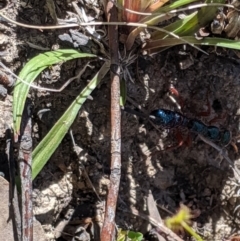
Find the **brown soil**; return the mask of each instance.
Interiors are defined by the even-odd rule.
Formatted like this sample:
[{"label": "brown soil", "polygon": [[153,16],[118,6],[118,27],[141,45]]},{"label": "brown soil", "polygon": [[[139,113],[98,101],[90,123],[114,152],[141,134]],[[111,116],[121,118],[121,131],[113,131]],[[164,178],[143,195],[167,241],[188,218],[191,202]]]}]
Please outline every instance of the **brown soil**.
[{"label": "brown soil", "polygon": [[[142,118],[123,112],[122,117],[122,172],[116,223],[118,227],[124,230],[134,230],[146,234],[154,227],[140,215],[133,215],[131,208],[135,208],[141,213],[151,216],[147,200],[152,194],[162,220],[177,211],[181,203],[187,205],[198,216],[192,221],[192,226],[204,240],[227,240],[232,234],[240,232],[239,184],[228,162],[212,147],[193,134],[179,130],[184,139],[192,139],[181,147],[165,150],[170,146],[177,145],[176,131],[169,131],[157,128]],[[110,94],[109,75],[92,94],[93,100],[86,101],[72,127],[76,144],[84,150],[81,163],[74,153],[70,136],[66,136],[55,153],[33,183],[33,208],[36,219],[42,224],[47,240],[84,240],[99,240],[99,230],[103,220],[106,194],[109,183],[110,165]],[[228,129],[232,132],[233,138],[239,136],[239,125],[240,61],[234,50],[205,48],[209,55],[203,54],[189,46],[184,50],[182,45],[167,50],[153,57],[139,56],[135,64],[128,66],[132,80],[127,80],[127,106],[135,109],[134,102],[144,110],[149,111],[163,107],[178,110],[177,105],[171,101],[168,95],[170,83],[177,89],[183,101],[182,112],[188,117],[201,119],[204,123]],[[69,33],[69,29],[44,31],[22,28],[0,20],[0,60],[15,73],[19,73],[25,63],[38,54],[44,52],[28,45],[27,41],[35,45],[50,49],[68,47],[57,37],[64,33]],[[91,63],[93,69],[87,69],[80,81],[74,82],[60,93],[41,92],[32,89],[29,96],[32,101],[34,126],[33,130],[34,146],[38,144],[103,63],[99,60]],[[19,21],[34,24],[50,25],[54,23],[45,5],[45,1],[14,1],[8,4],[6,12],[8,16]],[[77,60],[55,66],[43,72],[38,81],[47,87],[58,88],[69,78],[76,75],[87,60]],[[0,120],[1,156],[4,156],[6,126],[12,125],[12,89],[8,87],[8,94],[0,102],[1,115]],[[86,12],[94,17],[103,18],[101,6],[96,2],[89,3],[80,1],[86,8]],[[73,11],[67,1],[55,1],[58,18],[64,19],[67,11]],[[230,144],[226,149],[229,157],[237,169],[239,163],[239,155]],[[0,170],[8,177],[5,159],[1,157]],[[206,111],[208,100],[211,107],[211,113],[205,116],[199,113]],[[84,169],[88,175],[100,198],[99,200],[88,181]],[[40,118],[37,113],[43,109],[51,109]],[[192,240],[186,234],[182,234],[183,240]]]}]

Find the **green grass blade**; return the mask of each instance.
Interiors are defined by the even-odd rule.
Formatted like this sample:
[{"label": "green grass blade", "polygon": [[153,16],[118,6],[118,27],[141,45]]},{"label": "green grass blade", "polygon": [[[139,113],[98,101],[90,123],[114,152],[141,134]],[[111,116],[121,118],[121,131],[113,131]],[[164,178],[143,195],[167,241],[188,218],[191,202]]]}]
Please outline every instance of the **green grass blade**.
[{"label": "green grass blade", "polygon": [[109,69],[109,65],[107,61],[91,81],[76,98],[70,106],[49,132],[34,150],[32,154],[33,158],[32,173],[33,180],[38,174],[47,162],[59,145],[75,119],[78,113],[80,108],[87,98],[96,87],[100,81],[105,75]]},{"label": "green grass blade", "polygon": [[120,106],[124,106],[126,102],[127,96],[127,89],[126,82],[123,78],[120,82]]},{"label": "green grass blade", "polygon": [[140,22],[143,23],[151,25],[158,24],[156,23],[161,22],[162,16],[162,14],[167,13],[172,10],[174,10],[180,7],[182,7],[191,3],[199,1],[197,0],[179,0],[171,3],[164,7],[162,7],[153,12],[154,14],[159,13],[159,15],[158,16],[152,15],[154,16],[148,16],[141,19]]},{"label": "green grass blade", "polygon": [[[164,14],[159,13],[158,15],[155,15],[144,17],[140,20],[140,23],[142,23],[146,24],[150,26],[155,25],[160,22],[164,21],[171,18],[173,16],[172,14],[168,15],[166,15],[166,12],[176,9],[178,7],[183,6],[192,2],[194,2],[197,0],[179,0],[172,3],[171,3],[165,7],[161,7],[153,12],[153,13],[157,13],[163,9],[163,12]],[[144,28],[142,27],[138,27],[134,29],[133,29],[129,35],[128,36],[126,44],[128,51],[132,46],[133,44],[135,39],[138,35]],[[155,34],[153,31],[152,35],[152,40],[154,35],[167,36],[167,34],[165,33],[160,32],[156,31]],[[176,30],[177,27],[182,25],[181,20],[176,22],[178,22],[178,25],[172,30],[170,31]]]},{"label": "green grass blade", "polygon": [[194,2],[200,2],[197,0],[176,0],[178,1],[174,1],[170,3],[170,4],[160,8],[154,12],[165,13],[166,13],[170,11],[184,6]]},{"label": "green grass blade", "polygon": [[[174,33],[179,36],[187,36],[195,33],[202,27],[206,26],[216,15],[218,8],[215,6],[202,7],[200,10],[196,11],[183,19],[178,20],[167,26],[164,29],[170,32]],[[149,16],[142,19],[141,22],[147,24],[149,27],[165,19],[169,15],[163,15],[159,13],[159,16]],[[187,0],[178,0],[167,6],[159,9],[160,12],[163,8],[163,11],[172,10],[177,7],[182,6],[190,3],[195,1]],[[131,48],[136,37],[140,32],[144,28],[140,27],[134,29],[128,36],[126,43],[127,49]],[[169,37],[169,34],[162,31],[156,31],[151,34],[151,40],[163,39]],[[225,0],[206,0],[205,3],[223,3]],[[171,13],[169,16],[171,17]]]},{"label": "green grass blade", "polygon": [[[200,45],[213,46],[227,48],[240,50],[240,41],[221,38],[210,37],[206,37],[201,40],[197,40],[195,37],[191,36],[186,36],[181,38],[191,43],[196,45]],[[185,44],[184,40],[174,38],[170,37],[172,38],[162,39],[158,40],[149,42],[144,48],[144,50],[149,51],[149,55],[160,51],[161,49],[165,47],[169,47],[181,44]]]},{"label": "green grass blade", "polygon": [[[216,15],[218,8],[214,6],[210,7],[204,7],[188,16],[171,24],[164,28],[168,31],[173,32],[178,35],[181,36],[185,36],[193,34],[199,30],[199,28],[206,26]],[[156,31],[152,34],[152,38],[150,39],[162,39],[169,35],[165,33]],[[218,0],[210,1],[212,0],[208,0],[204,2],[207,3],[223,3],[226,1],[222,0]]]},{"label": "green grass blade", "polygon": [[[54,64],[78,58],[91,57],[97,57],[91,54],[82,53],[76,50],[70,49],[63,49],[65,50],[60,50],[43,53],[33,58],[27,63],[19,74],[19,78],[24,79],[27,83],[31,84],[40,73],[46,68]],[[19,132],[22,114],[25,103],[30,87],[29,85],[25,84],[18,79],[14,87],[13,100],[13,110],[14,130],[14,134],[18,134]]]}]

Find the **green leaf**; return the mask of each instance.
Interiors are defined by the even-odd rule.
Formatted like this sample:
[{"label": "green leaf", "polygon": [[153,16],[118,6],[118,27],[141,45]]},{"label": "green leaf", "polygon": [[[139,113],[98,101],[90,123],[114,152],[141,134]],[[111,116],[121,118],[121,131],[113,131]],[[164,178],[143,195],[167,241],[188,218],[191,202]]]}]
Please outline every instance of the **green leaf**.
[{"label": "green leaf", "polygon": [[126,241],[126,239],[127,231],[124,231],[120,229],[118,229],[117,241]]},{"label": "green leaf", "polygon": [[143,239],[143,234],[139,232],[137,232],[129,231],[128,234],[128,239],[129,237],[131,241],[142,241]]},{"label": "green leaf", "polygon": [[127,231],[129,230],[125,231],[120,229],[119,228],[118,233],[117,241],[142,241],[143,239],[143,234],[139,232]]},{"label": "green leaf", "polygon": [[[180,36],[185,36],[193,34],[199,30],[199,28],[206,26],[216,15],[218,8],[215,6],[210,6],[206,7],[203,7],[199,10],[186,17],[183,19],[176,21],[173,23],[164,28],[165,29],[170,32],[174,32],[174,33],[179,35]],[[157,31],[152,34],[152,39],[157,40],[155,39],[160,39],[164,38],[168,36],[168,34],[161,32],[157,32]],[[208,0],[204,2],[207,3],[223,3],[226,1],[222,0]]]},{"label": "green leaf", "polygon": [[124,106],[126,102],[127,95],[127,91],[126,82],[123,78],[120,82],[120,106]]},{"label": "green leaf", "polygon": [[[140,22],[140,23],[144,23],[150,25],[155,25],[160,22],[166,19],[170,19],[167,17],[167,13],[172,10],[174,10],[180,7],[182,7],[189,4],[193,2],[197,2],[199,0],[177,0],[179,1],[175,1],[167,5],[168,6],[161,7],[153,12],[154,15],[148,16],[141,19]],[[158,15],[156,15],[154,14],[158,13]]]},{"label": "green leaf", "polygon": [[109,69],[109,63],[105,61],[105,63],[100,70],[86,87],[82,91],[76,98],[70,106],[49,132],[33,151],[32,155],[33,159],[32,170],[32,178],[34,179],[38,174],[47,162],[56,149],[59,145],[75,119],[78,113],[80,108],[87,98],[96,87],[100,81],[105,75]]},{"label": "green leaf", "polygon": [[[168,32],[174,33],[180,37],[185,36],[192,35],[199,30],[199,28],[206,26],[216,15],[217,10],[218,10],[217,6],[206,6],[208,7],[203,7],[199,10],[185,17],[184,19],[178,20],[167,26],[152,33],[151,34],[151,40],[156,40],[165,38],[172,37]],[[171,14],[160,14],[168,11],[176,9],[178,7],[183,6],[192,2],[195,2],[195,0],[178,0],[165,7],[161,8],[154,13],[159,12],[158,16],[154,15],[143,18],[140,22],[146,24],[151,28],[151,26],[155,25],[160,22],[164,20],[169,19],[175,15]],[[126,43],[126,47],[129,51],[133,44],[135,39],[138,34],[142,31],[143,27],[139,27],[132,30],[132,32],[128,36]],[[205,3],[224,3],[224,0],[206,0]],[[166,30],[167,32],[162,31]]]},{"label": "green leaf", "polygon": [[[65,50],[60,50],[43,53],[33,58],[27,63],[19,74],[19,78],[22,79],[28,83],[31,84],[40,73],[46,68],[54,64],[78,58],[91,57],[96,57],[95,55],[91,54],[82,53],[76,50],[70,49],[63,49]],[[19,134],[21,120],[22,114],[27,96],[30,88],[30,86],[24,83],[17,79],[14,89],[13,98],[13,110],[14,130],[14,134]]]},{"label": "green leaf", "polygon": [[160,8],[154,12],[162,13],[166,13],[170,11],[178,8],[183,7],[186,5],[190,5],[188,4],[195,2],[199,2],[199,0],[175,0],[177,1],[172,1],[170,4]]},{"label": "green leaf", "polygon": [[183,36],[181,39],[171,38],[157,40],[149,42],[144,48],[144,50],[148,51],[149,55],[160,51],[165,47],[169,47],[185,43],[182,39],[186,40],[187,41],[192,44],[196,45],[200,45],[213,46],[227,48],[236,49],[240,50],[240,41],[227,39],[221,38],[210,37],[206,37],[201,40],[197,40],[195,37],[191,36]]}]

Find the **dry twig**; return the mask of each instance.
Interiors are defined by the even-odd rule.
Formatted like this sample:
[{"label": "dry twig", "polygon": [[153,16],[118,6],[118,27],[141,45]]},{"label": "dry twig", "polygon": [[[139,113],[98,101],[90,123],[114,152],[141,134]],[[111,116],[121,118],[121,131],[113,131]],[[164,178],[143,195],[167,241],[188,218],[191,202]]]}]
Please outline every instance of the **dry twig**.
[{"label": "dry twig", "polygon": [[[120,71],[118,51],[118,26],[117,25],[108,27],[109,40],[109,44],[111,63],[111,125],[111,166],[110,185],[108,194],[107,198],[105,216],[104,222],[101,234],[101,241],[110,241],[114,240],[115,219],[116,205],[118,197],[119,186],[120,182],[121,170],[121,124],[120,95],[120,82],[119,77]],[[113,2],[115,1],[108,1],[106,7],[105,11],[107,15],[108,22],[117,22],[117,18],[118,14],[117,9]]]},{"label": "dry twig", "polygon": [[13,148],[13,134],[9,127],[6,131],[6,153],[8,160],[9,171],[10,183],[10,188],[9,186],[10,193],[9,197],[10,201],[10,218],[12,219],[13,227],[13,236],[15,241],[20,241],[21,239],[21,220],[19,204],[17,190],[15,183],[15,168],[13,156],[14,151]]},{"label": "dry twig", "polygon": [[31,104],[27,100],[23,114],[20,132],[18,161],[19,165],[19,170],[21,182],[21,202],[22,208],[21,206],[22,229],[22,241],[33,241],[33,221],[32,198],[32,173],[31,169],[32,157],[32,132],[31,109]]}]

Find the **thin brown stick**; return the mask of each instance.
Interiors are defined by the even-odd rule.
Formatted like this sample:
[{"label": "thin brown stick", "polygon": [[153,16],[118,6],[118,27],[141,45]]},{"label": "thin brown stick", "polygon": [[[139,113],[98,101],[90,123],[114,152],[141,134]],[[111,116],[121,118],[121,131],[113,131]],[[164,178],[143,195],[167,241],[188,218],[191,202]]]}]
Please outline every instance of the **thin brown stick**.
[{"label": "thin brown stick", "polygon": [[[109,26],[108,29],[109,40],[109,44],[111,63],[111,127],[111,164],[110,185],[108,194],[106,204],[105,216],[103,226],[101,233],[101,241],[110,241],[114,240],[115,232],[115,219],[116,205],[118,197],[119,186],[120,182],[121,170],[121,122],[120,97],[120,83],[119,76],[120,72],[118,50],[118,26],[116,25],[114,26]],[[117,21],[118,12],[116,7],[112,1],[108,1],[106,6],[106,10],[107,18],[109,22]]]},{"label": "thin brown stick", "polygon": [[21,129],[19,152],[18,160],[21,183],[21,201],[22,209],[21,207],[22,229],[22,241],[33,241],[33,221],[32,198],[32,172],[31,168],[32,158],[32,130],[31,111],[31,107],[29,101],[27,101],[25,107],[22,118]]},{"label": "thin brown stick", "polygon": [[15,241],[20,241],[21,239],[21,218],[19,206],[18,196],[17,189],[15,183],[15,165],[13,156],[14,152],[13,147],[13,134],[9,127],[6,131],[6,153],[8,160],[9,169],[10,189],[9,187],[10,193],[9,191],[10,214],[9,218],[13,219],[12,220],[13,228],[13,237]]}]

